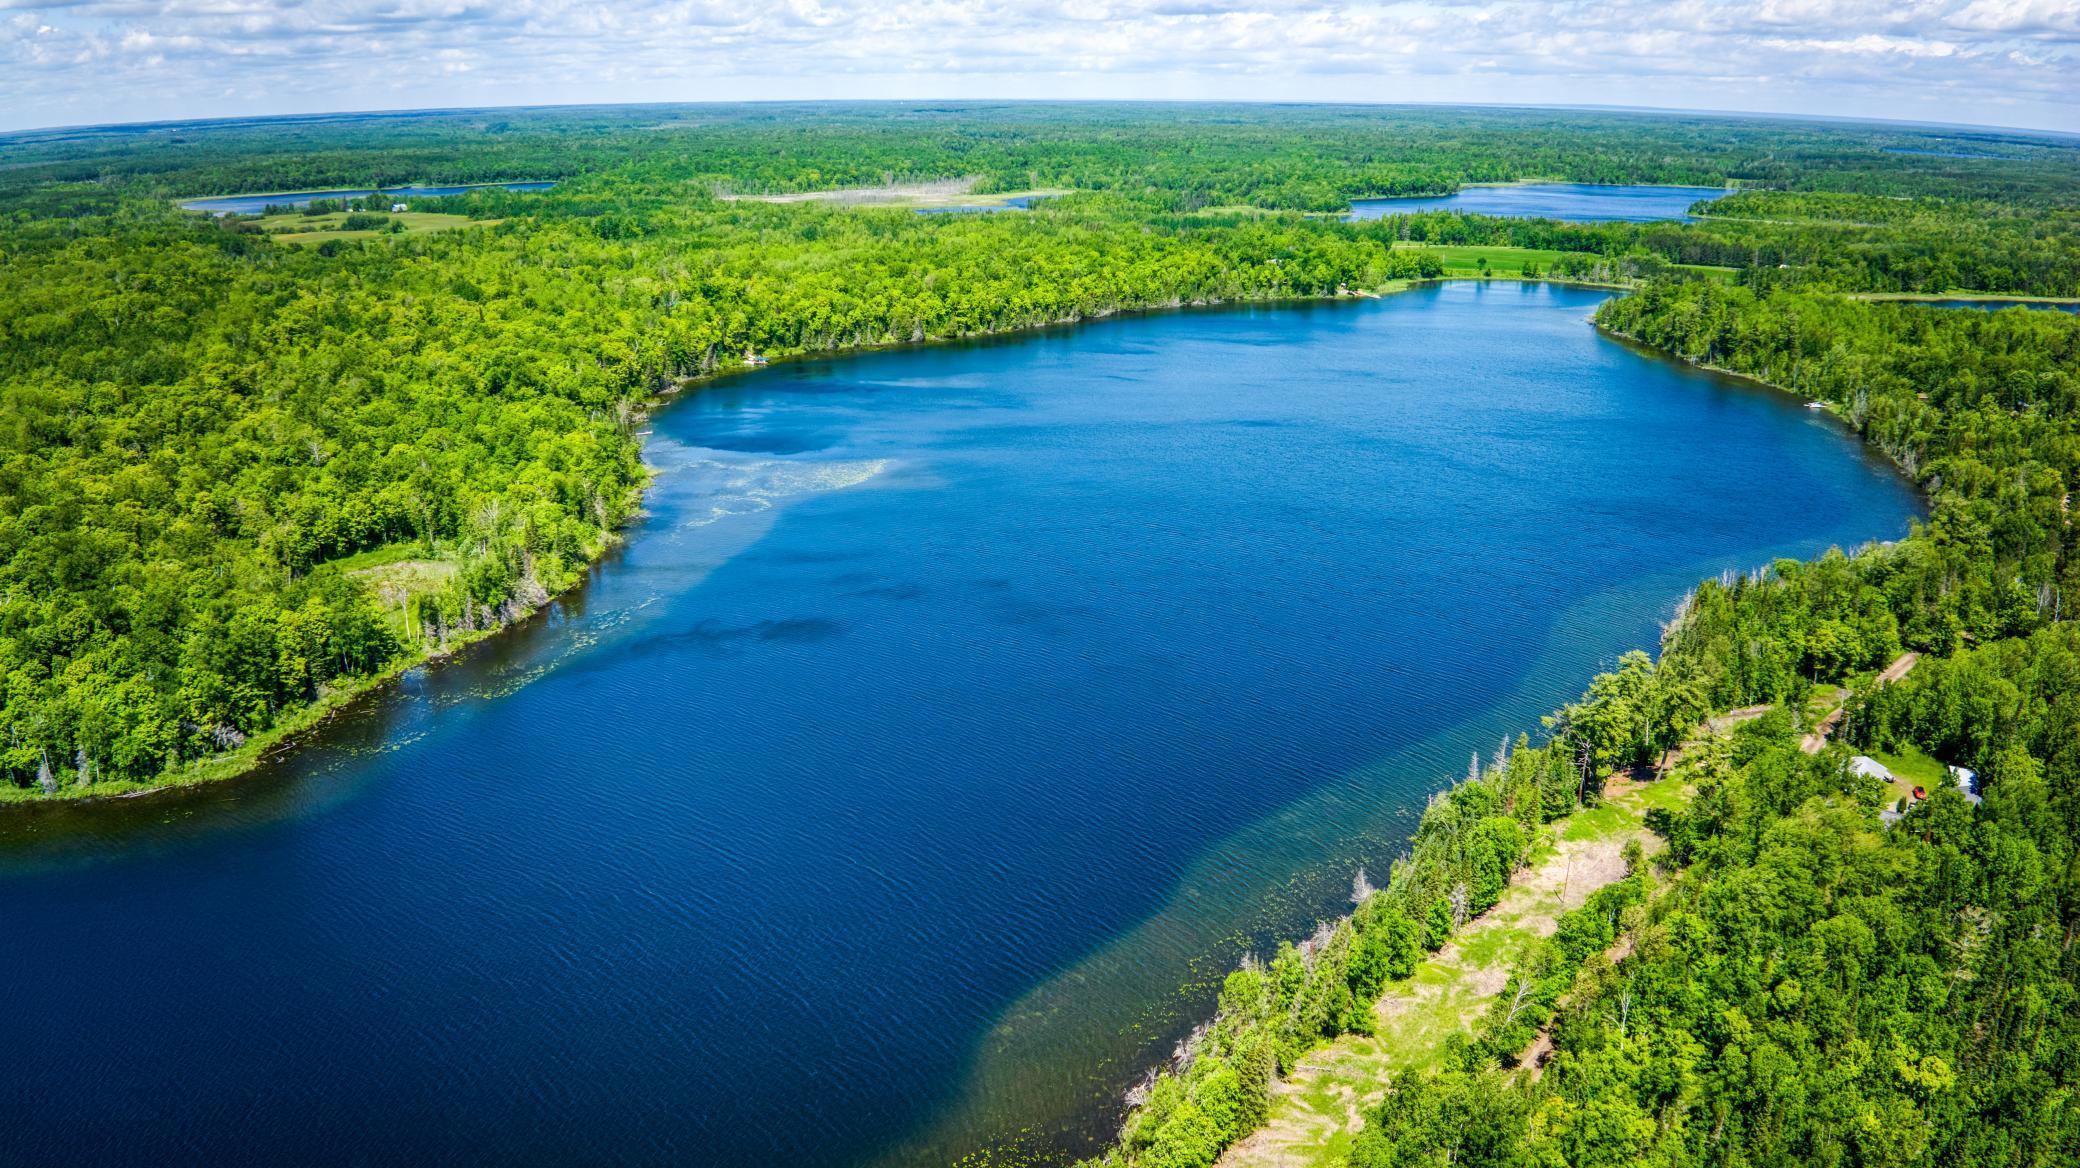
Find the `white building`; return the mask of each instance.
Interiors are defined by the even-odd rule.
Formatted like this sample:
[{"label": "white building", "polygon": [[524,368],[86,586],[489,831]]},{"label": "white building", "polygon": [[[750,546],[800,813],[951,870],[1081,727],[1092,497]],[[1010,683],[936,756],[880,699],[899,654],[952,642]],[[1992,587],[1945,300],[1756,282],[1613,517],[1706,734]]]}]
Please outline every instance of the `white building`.
[{"label": "white building", "polygon": [[1888,784],[1895,781],[1895,776],[1890,770],[1874,759],[1863,755],[1856,755],[1850,761],[1850,770],[1857,775],[1873,778]]}]

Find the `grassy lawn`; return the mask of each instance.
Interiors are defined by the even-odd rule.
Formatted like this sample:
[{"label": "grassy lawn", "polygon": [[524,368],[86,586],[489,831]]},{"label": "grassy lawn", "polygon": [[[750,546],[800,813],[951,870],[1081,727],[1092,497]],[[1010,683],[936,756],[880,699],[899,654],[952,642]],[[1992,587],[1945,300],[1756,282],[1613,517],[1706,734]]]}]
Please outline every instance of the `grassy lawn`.
[{"label": "grassy lawn", "polygon": [[1710,281],[1731,284],[1738,274],[1739,268],[1723,266],[1688,264],[1674,264],[1676,270],[1692,273]]},{"label": "grassy lawn", "polygon": [[1891,771],[1895,778],[1885,796],[1885,805],[1890,806],[1910,796],[1914,786],[1918,785],[1931,793],[1942,787],[1952,785],[1953,781],[1944,764],[1909,744],[1898,754],[1873,751],[1867,752],[1869,756]]}]

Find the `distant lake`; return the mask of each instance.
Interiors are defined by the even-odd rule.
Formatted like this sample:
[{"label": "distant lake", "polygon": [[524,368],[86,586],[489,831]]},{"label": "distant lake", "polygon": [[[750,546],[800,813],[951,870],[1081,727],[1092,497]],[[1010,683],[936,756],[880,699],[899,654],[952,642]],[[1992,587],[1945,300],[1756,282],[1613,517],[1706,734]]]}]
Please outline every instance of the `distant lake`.
[{"label": "distant lake", "polygon": [[916,212],[920,214],[973,213],[986,213],[1029,210],[1033,203],[1049,196],[1041,195],[1027,195],[1008,198],[998,203],[915,208]]},{"label": "distant lake", "polygon": [[1392,215],[1441,210],[1502,217],[1543,218],[1572,221],[1651,221],[1688,218],[1688,208],[1699,200],[1720,198],[1732,192],[1723,188],[1603,185],[1567,183],[1537,183],[1501,186],[1468,186],[1449,196],[1355,200],[1347,219],[1354,221],[1377,219]]},{"label": "distant lake", "polygon": [[1384,874],[1431,795],[1634,647],[1651,646],[1681,593],[1701,577],[1905,533],[1917,496],[1839,422],[1795,398],[1657,359],[1591,329],[1597,291],[1461,281],[1371,301],[1142,315],[987,342],[788,363],[704,386],[655,414],[647,514],[586,585],[537,618],[354,707],[264,773],[190,794],[0,813],[0,1066],[7,1162],[26,1164],[683,1164],[804,1168],[945,1165],[988,1145],[1020,1145],[995,1163],[1061,1163],[1114,1131],[1121,1092],[1212,1004],[1207,978],[1345,908],[1354,869]]},{"label": "distant lake", "polygon": [[2017,307],[2041,310],[2061,311],[2080,314],[2080,303],[1970,298],[1947,298],[1938,300],[1910,301],[1931,307],[1979,309],[1991,311]]},{"label": "distant lake", "polygon": [[[303,207],[317,201],[356,199],[378,194],[374,189],[329,190],[231,196],[193,200],[181,204],[183,209],[221,214],[259,214],[271,206]],[[455,196],[477,190],[500,189],[515,191],[539,191],[553,188],[554,182],[517,182],[452,186],[425,186],[417,185],[382,189],[381,194],[402,198]]]}]

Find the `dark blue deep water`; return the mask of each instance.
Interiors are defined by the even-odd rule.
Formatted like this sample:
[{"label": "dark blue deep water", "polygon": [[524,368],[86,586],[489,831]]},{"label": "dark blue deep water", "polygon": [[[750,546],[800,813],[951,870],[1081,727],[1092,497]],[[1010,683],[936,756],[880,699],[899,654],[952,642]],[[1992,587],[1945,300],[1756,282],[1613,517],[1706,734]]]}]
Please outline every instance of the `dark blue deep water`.
[{"label": "dark blue deep water", "polygon": [[0,1159],[20,1163],[928,1165],[1007,1141],[1044,1157],[1082,1148],[1116,1121],[1118,1094],[1208,1002],[1204,979],[1342,904],[1356,865],[1384,867],[1428,795],[1655,630],[1697,576],[1903,533],[1917,500],[1838,425],[1788,397],[1670,365],[1597,335],[1586,321],[1600,293],[1497,283],[1432,286],[1375,302],[1145,316],[990,343],[785,365],[700,389],[656,417],[650,514],[588,585],[536,620],[361,705],[271,770],[199,793],[0,816]]},{"label": "dark blue deep water", "polygon": [[1731,193],[1722,188],[1638,185],[1602,185],[1567,183],[1537,183],[1500,186],[1468,186],[1449,196],[1354,200],[1348,220],[1366,220],[1401,214],[1441,210],[1501,217],[1544,218],[1571,221],[1650,221],[1690,218],[1687,209],[1700,200],[1716,199]]}]

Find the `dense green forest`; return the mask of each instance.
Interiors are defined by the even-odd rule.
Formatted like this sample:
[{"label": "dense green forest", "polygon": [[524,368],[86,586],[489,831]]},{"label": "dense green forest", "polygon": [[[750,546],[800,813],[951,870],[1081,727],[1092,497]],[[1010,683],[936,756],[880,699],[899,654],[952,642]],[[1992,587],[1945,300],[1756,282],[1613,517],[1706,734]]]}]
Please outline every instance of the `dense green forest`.
[{"label": "dense green forest", "polygon": [[[0,137],[0,794],[18,802],[96,794],[231,771],[273,738],[385,675],[521,618],[581,576],[641,504],[641,419],[658,396],[768,356],[934,341],[1162,307],[1376,292],[1445,272],[1437,247],[1478,246],[1555,255],[1542,274],[1627,288],[1597,315],[1609,333],[1823,402],[1923,485],[1930,515],[1908,540],[1700,584],[1652,657],[1638,653],[1431,805],[1403,861],[1342,920],[1231,975],[1189,1061],[1153,1079],[1106,1162],[1204,1166],[1267,1114],[1271,1082],[1320,1041],[1369,1025],[1371,1001],[1497,898],[1552,821],[1596,800],[1607,775],[1647,770],[1715,710],[1773,708],[1683,763],[1694,798],[1656,823],[1668,850],[1583,905],[1512,977],[1514,1009],[1483,1021],[1437,1072],[1409,1076],[1369,1113],[1352,1165],[2056,1164],[2080,1161],[2080,1016],[2072,938],[2080,916],[2080,585],[2071,497],[2080,473],[2080,315],[2016,309],[1991,313],[1858,299],[1872,293],[2080,295],[2080,148],[2028,135],[1708,117],[1346,107],[783,106],[451,111],[49,131]],[[1349,201],[1535,178],[1739,187],[1682,222],[1577,224],[1429,212],[1346,223]],[[309,232],[179,210],[178,201],[217,193],[549,179],[554,189],[414,200],[410,222],[363,207],[314,208]],[[1849,744],[1799,750],[1812,695],[1834,684],[1848,689],[1839,740],[1874,750],[1916,749],[1977,772],[1982,806],[1945,787],[1887,826],[1888,797],[1848,769]],[[1024,213],[953,215],[746,197],[930,181],[984,191],[1065,190]],[[1923,662],[1898,685],[1875,685],[1873,672],[1909,649]],[[1513,1063],[1542,1030],[1554,1048],[1540,1075]],[[1907,154],[1966,142],[1973,158]]]}]

